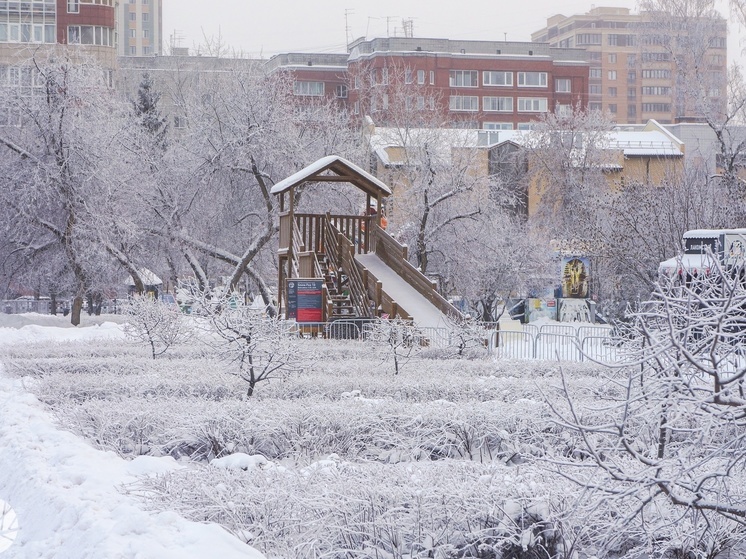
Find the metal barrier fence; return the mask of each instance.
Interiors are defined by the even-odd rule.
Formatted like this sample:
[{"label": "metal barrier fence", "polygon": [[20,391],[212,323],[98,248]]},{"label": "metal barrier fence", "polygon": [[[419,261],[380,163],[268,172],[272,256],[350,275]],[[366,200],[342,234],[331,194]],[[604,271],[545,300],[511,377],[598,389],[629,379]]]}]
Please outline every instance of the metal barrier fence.
[{"label": "metal barrier fence", "polygon": [[[422,345],[439,349],[455,348],[466,340],[486,346],[493,357],[511,359],[540,359],[545,360],[615,362],[619,356],[617,340],[612,337],[612,328],[605,326],[544,325],[540,327],[528,324],[522,326],[522,331],[496,330],[488,328],[458,331],[442,327],[428,327],[414,328],[413,335]],[[347,340],[370,340],[376,329],[374,320],[338,320],[330,322],[289,323],[289,333],[305,338],[323,338]]]}]

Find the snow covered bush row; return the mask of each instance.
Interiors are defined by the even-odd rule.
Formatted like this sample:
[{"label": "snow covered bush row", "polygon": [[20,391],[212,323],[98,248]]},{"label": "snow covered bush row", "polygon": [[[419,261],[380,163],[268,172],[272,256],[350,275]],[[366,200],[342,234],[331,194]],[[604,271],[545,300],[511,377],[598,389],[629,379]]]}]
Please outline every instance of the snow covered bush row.
[{"label": "snow covered bush row", "polygon": [[582,533],[577,527],[555,522],[569,498],[559,479],[549,480],[537,469],[520,469],[496,464],[484,465],[450,460],[390,465],[351,463],[332,456],[303,468],[291,469],[266,461],[246,461],[243,467],[218,467],[218,460],[209,465],[188,467],[161,477],[144,480],[129,490],[145,496],[155,509],[170,508],[193,520],[217,522],[271,557],[297,558],[320,557],[412,558],[417,557],[518,557],[510,551],[533,548],[552,552],[570,550]]}]

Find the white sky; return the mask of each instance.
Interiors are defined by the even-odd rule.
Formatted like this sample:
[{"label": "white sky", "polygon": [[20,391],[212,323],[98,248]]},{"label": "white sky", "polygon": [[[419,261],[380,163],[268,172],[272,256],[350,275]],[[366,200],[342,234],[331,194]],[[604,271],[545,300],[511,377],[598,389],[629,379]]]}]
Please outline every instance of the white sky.
[{"label": "white sky", "polygon": [[[568,15],[588,12],[594,5],[626,7],[636,11],[637,0],[613,0],[608,2],[539,0],[474,0],[464,3],[462,10],[455,3],[430,3],[408,0],[325,0],[318,2],[303,0],[282,0],[255,2],[243,0],[163,0],[163,22],[164,48],[170,45],[172,36],[177,38],[176,46],[193,47],[204,42],[204,38],[221,36],[224,43],[248,56],[268,58],[279,52],[346,52],[346,42],[363,36],[368,38],[403,35],[402,19],[412,19],[414,37],[478,40],[500,40],[529,41],[531,33],[545,26],[547,18],[557,13]],[[732,25],[729,53],[732,57],[738,50],[738,29]],[[724,6],[726,0],[718,0]]]}]

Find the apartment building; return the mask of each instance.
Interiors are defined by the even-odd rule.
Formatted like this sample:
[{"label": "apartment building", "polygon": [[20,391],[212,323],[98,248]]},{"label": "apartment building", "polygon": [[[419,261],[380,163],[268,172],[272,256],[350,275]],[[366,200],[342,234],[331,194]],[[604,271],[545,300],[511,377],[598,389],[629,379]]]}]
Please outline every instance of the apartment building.
[{"label": "apartment building", "polygon": [[334,97],[347,106],[351,114],[360,117],[371,116],[375,122],[385,124],[394,121],[397,114],[419,115],[434,123],[463,128],[526,129],[544,113],[557,110],[568,111],[574,106],[586,107],[589,67],[586,52],[582,49],[551,48],[547,45],[524,42],[466,41],[402,37],[359,39],[350,45],[348,55],[295,54],[274,56],[266,66],[268,72],[291,71],[296,81],[295,92],[298,97]]},{"label": "apartment building", "polygon": [[118,0],[117,10],[118,56],[150,56],[163,54],[162,29],[162,0]]},{"label": "apartment building", "polygon": [[32,52],[46,45],[81,45],[106,68],[114,68],[116,63],[115,45],[116,41],[114,0],[0,0],[0,62],[7,70],[7,66],[29,58]]},{"label": "apartment building", "polygon": [[[113,74],[116,64],[115,0],[0,0],[0,88],[15,88],[21,96],[41,95],[42,89],[36,79],[36,73],[31,58],[44,56],[45,52],[63,44],[82,56],[93,57],[104,70],[109,86],[113,85]],[[8,106],[0,105],[0,125],[17,125],[20,121],[20,114]]]},{"label": "apartment building", "polygon": [[726,106],[727,50],[727,23],[724,19],[706,20],[709,43],[703,63],[706,67],[701,73],[707,83],[706,91],[692,90],[691,77],[684,72],[691,52],[691,29],[684,24],[670,26],[672,37],[664,38],[668,29],[656,28],[658,21],[655,15],[650,13],[632,14],[628,8],[614,7],[596,7],[586,13],[571,16],[555,15],[548,19],[546,27],[532,34],[532,41],[553,46],[582,48],[587,51],[590,64],[588,108],[608,111],[617,122],[635,124],[654,119],[661,123],[695,121],[701,118],[704,105],[722,113]]}]

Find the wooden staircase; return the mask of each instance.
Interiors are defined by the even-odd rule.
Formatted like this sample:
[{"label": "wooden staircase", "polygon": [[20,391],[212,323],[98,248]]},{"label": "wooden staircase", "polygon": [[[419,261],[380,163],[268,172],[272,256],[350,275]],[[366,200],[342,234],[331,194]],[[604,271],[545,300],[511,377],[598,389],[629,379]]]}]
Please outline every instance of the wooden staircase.
[{"label": "wooden staircase", "polygon": [[323,257],[319,262],[328,294],[328,300],[332,303],[331,310],[331,314],[327,320],[356,318],[356,315],[350,294],[349,283],[349,279],[341,269],[335,269],[330,264],[327,258]]}]

